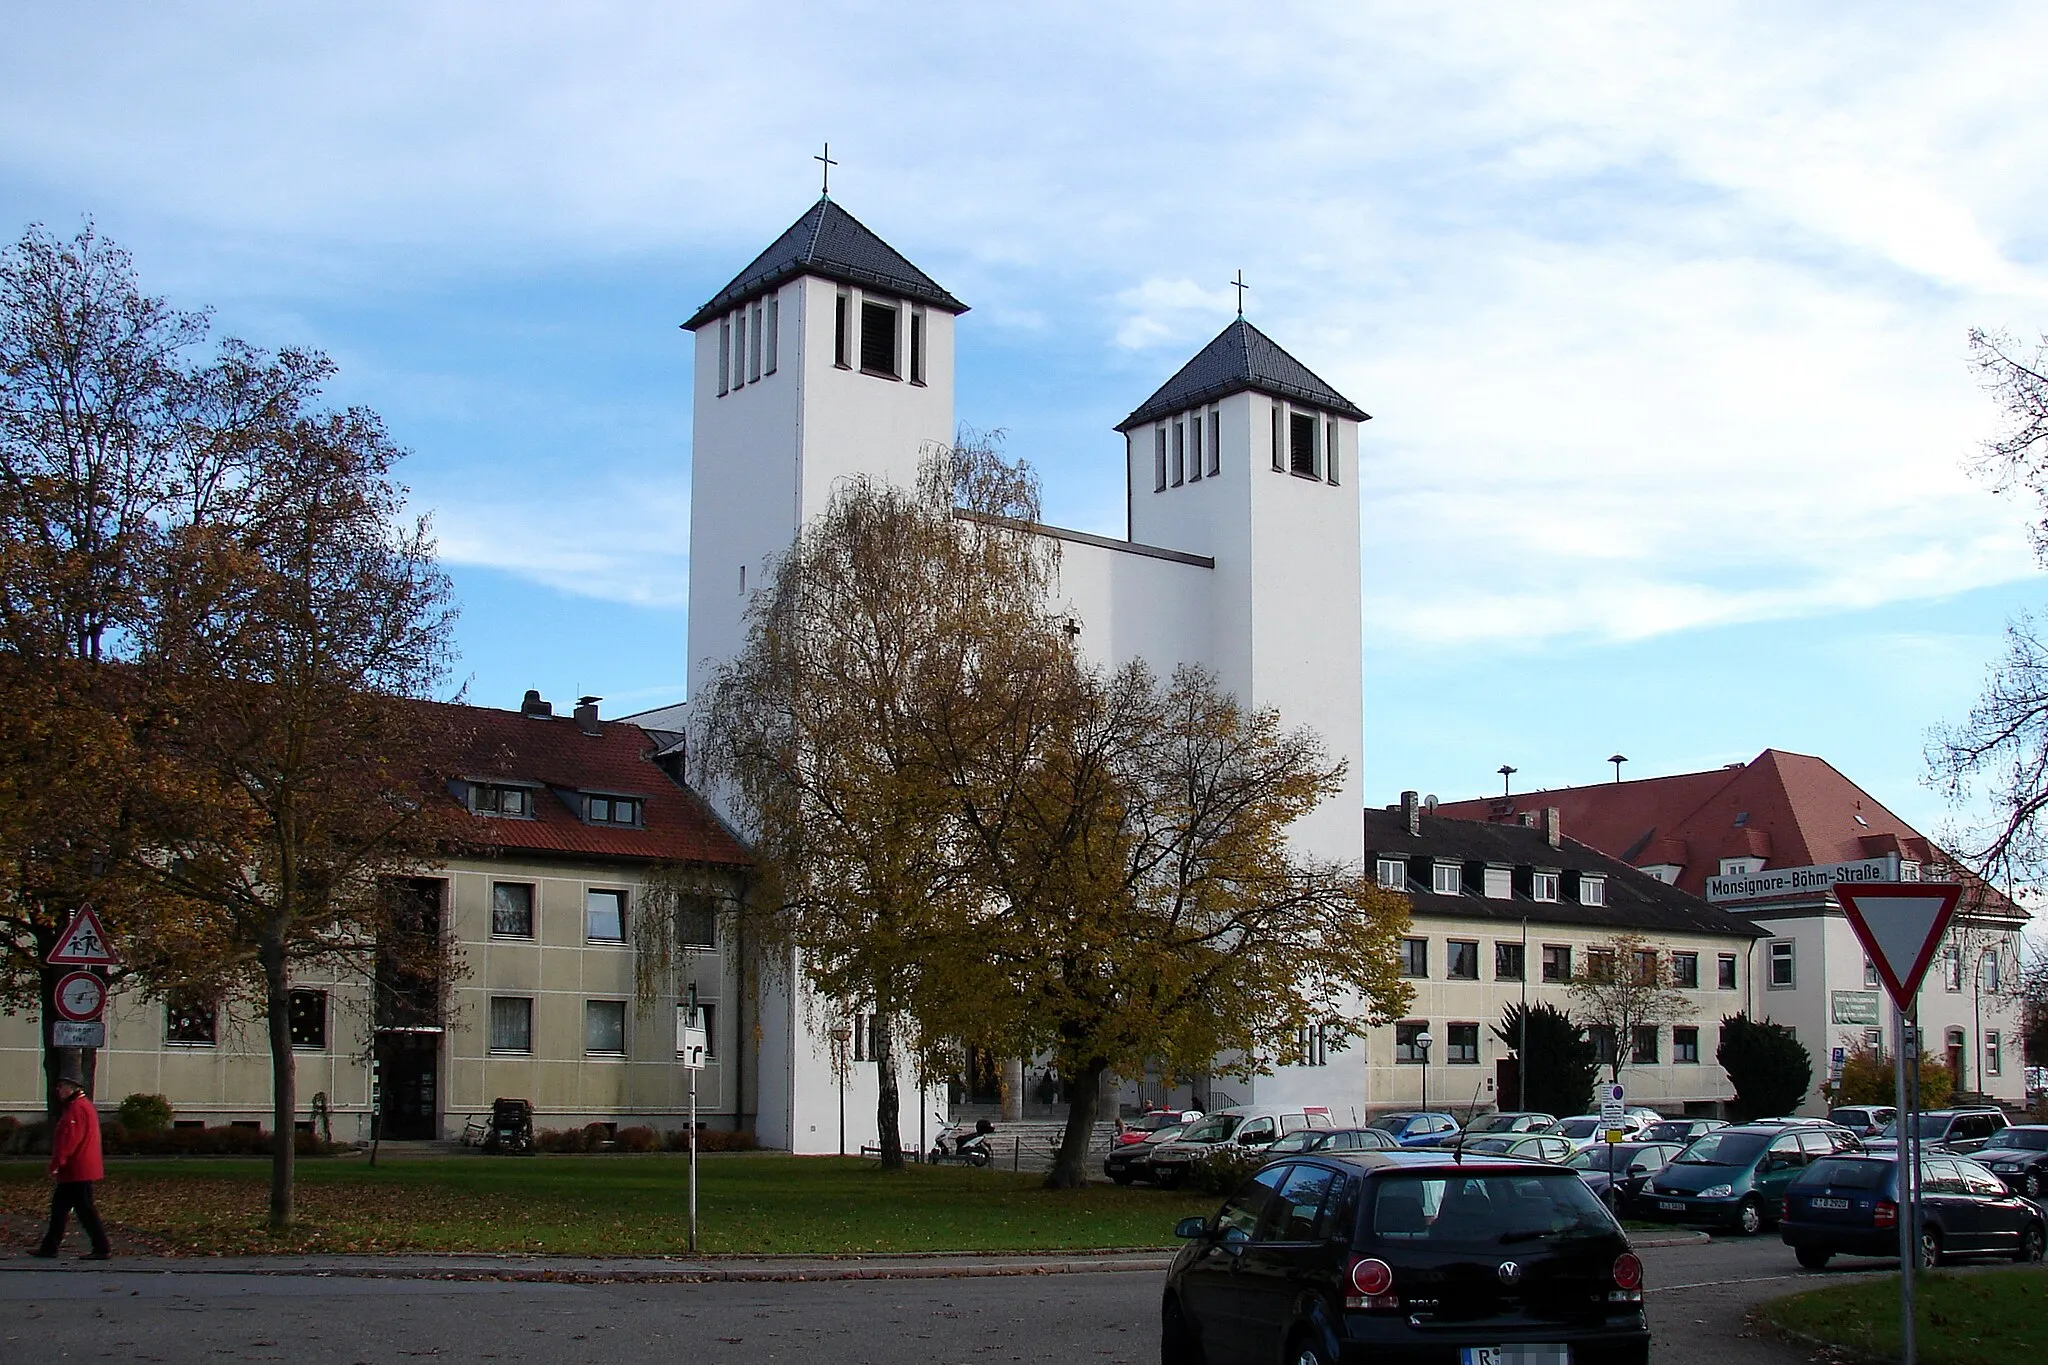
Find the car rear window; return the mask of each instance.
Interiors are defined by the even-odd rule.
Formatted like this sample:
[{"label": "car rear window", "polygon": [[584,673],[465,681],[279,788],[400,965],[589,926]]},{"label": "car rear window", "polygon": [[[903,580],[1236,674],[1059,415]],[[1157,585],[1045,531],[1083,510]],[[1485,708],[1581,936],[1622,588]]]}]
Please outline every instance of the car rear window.
[{"label": "car rear window", "polygon": [[1772,1138],[1772,1134],[1714,1132],[1696,1139],[1676,1160],[1682,1164],[1747,1165],[1763,1151]]},{"label": "car rear window", "polygon": [[1597,1119],[1574,1118],[1565,1120],[1560,1126],[1560,1132],[1565,1136],[1576,1139],[1589,1136],[1601,1129],[1601,1121]]},{"label": "car rear window", "polygon": [[1994,1136],[1988,1147],[2011,1150],[2030,1150],[2039,1151],[2048,1150],[2048,1129],[2010,1128]]},{"label": "car rear window", "polygon": [[1202,1119],[1185,1133],[1181,1140],[1192,1143],[1218,1143],[1227,1140],[1243,1120],[1239,1115],[1218,1115]]},{"label": "car rear window", "polygon": [[1616,1225],[1603,1204],[1572,1171],[1545,1172],[1435,1173],[1420,1172],[1385,1175],[1374,1182],[1366,1226],[1370,1237],[1391,1243],[1454,1247],[1492,1247],[1566,1236],[1614,1231]]},{"label": "car rear window", "polygon": [[1891,1163],[1873,1160],[1830,1157],[1817,1160],[1794,1182],[1801,1186],[1825,1185],[1847,1189],[1872,1190],[1883,1188],[1889,1181]]}]

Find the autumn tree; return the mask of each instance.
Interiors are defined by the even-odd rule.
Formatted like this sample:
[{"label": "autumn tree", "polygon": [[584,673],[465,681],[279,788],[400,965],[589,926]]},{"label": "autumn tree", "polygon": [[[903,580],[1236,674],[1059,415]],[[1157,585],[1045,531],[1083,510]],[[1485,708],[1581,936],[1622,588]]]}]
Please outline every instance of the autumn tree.
[{"label": "autumn tree", "polygon": [[237,441],[216,451],[205,485],[185,488],[195,510],[167,531],[138,631],[138,667],[152,717],[147,744],[169,778],[138,793],[138,868],[178,911],[175,934],[158,934],[153,944],[168,977],[256,1000],[265,1021],[272,1066],[274,1150],[268,1221],[279,1229],[293,1223],[296,1082],[288,1003],[295,975],[315,963],[432,985],[447,941],[398,891],[403,879],[435,865],[458,839],[457,807],[435,798],[454,741],[442,708],[416,706],[445,675],[453,613],[427,522],[409,515],[393,469],[402,455],[372,411],[317,407],[318,387],[332,366],[316,354],[235,352],[247,375],[294,376]]},{"label": "autumn tree", "polygon": [[1697,1008],[1689,997],[1675,985],[1670,951],[1653,946],[1640,935],[1625,933],[1589,946],[1584,956],[1585,967],[1568,983],[1575,1018],[1590,1032],[1603,1033],[1612,1042],[1606,1060],[1612,1080],[1618,1082],[1638,1028],[1655,1028],[1693,1017]]},{"label": "autumn tree", "polygon": [[[752,841],[762,875],[748,904],[749,934],[768,962],[792,962],[803,986],[831,1010],[873,1014],[879,1092],[877,1122],[884,1169],[903,1168],[898,1074],[908,1021],[922,1049],[973,1026],[988,967],[975,927],[986,903],[959,835],[961,794],[933,746],[949,715],[1002,689],[1033,684],[1007,667],[1015,641],[1043,639],[1055,627],[1043,607],[1054,569],[1053,543],[1015,528],[1037,517],[1036,483],[985,440],[965,439],[954,449],[925,451],[919,487],[911,491],[868,477],[847,480],[777,562],[749,608],[747,638],[738,655],[718,666],[698,699],[695,744],[707,782],[729,798]],[[956,515],[956,495],[974,515]]]},{"label": "autumn tree", "polygon": [[950,747],[980,875],[993,901],[983,935],[1006,989],[987,1013],[1010,1031],[1013,1051],[1047,1051],[1067,1085],[1069,1114],[1047,1186],[1080,1186],[1103,1075],[1155,1063],[1171,1074],[1262,1074],[1277,1062],[1301,1060],[1304,1047],[1335,1050],[1405,1009],[1411,990],[1398,974],[1396,941],[1409,923],[1405,902],[1364,880],[1354,863],[1307,856],[1288,841],[1294,822],[1343,790],[1344,770],[1311,731],[1288,728],[1274,709],[1246,709],[1205,670],[1185,666],[1164,682],[1138,662],[1109,675],[1081,666],[1051,641],[1037,645],[1037,687],[999,715],[983,712],[970,740]]}]

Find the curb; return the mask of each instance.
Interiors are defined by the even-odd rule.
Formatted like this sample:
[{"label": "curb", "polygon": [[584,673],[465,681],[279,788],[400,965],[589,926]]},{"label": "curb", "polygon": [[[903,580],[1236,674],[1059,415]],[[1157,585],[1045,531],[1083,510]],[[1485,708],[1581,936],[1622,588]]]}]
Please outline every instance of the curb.
[{"label": "curb", "polygon": [[1628,1236],[1629,1243],[1632,1249],[1648,1249],[1695,1245],[1712,1242],[1712,1235],[1703,1231],[1668,1233],[1642,1237]]}]

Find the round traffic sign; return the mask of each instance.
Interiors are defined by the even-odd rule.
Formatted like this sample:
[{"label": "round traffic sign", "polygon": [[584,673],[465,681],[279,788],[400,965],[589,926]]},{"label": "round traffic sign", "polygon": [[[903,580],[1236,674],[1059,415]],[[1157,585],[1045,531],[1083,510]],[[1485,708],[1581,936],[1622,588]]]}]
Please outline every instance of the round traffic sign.
[{"label": "round traffic sign", "polygon": [[105,983],[91,972],[76,971],[67,974],[57,984],[54,998],[57,1011],[66,1021],[87,1022],[99,1019],[105,1007],[107,993]]}]

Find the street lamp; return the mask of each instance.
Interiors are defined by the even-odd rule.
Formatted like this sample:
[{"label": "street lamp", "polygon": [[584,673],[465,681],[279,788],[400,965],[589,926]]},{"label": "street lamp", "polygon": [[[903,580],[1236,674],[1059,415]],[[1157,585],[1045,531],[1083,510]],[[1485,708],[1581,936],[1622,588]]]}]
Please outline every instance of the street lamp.
[{"label": "street lamp", "polygon": [[1428,1113],[1427,1090],[1429,1055],[1434,1040],[1431,1034],[1426,1031],[1417,1035],[1415,1045],[1421,1055],[1421,1110]]},{"label": "street lamp", "polygon": [[845,1102],[847,1071],[847,1045],[852,1036],[852,1028],[841,1023],[829,1032],[835,1044],[835,1069],[838,1075],[839,1109],[839,1155],[843,1158],[846,1154],[846,1135]]}]

